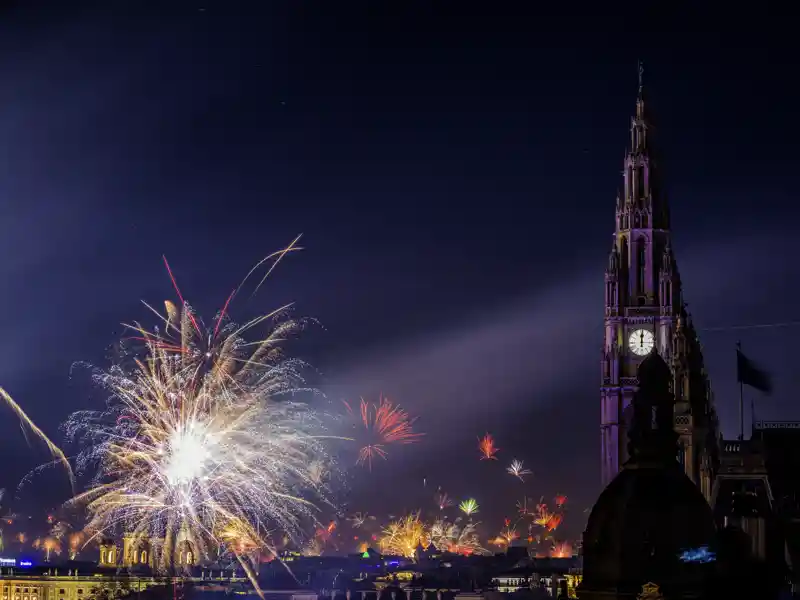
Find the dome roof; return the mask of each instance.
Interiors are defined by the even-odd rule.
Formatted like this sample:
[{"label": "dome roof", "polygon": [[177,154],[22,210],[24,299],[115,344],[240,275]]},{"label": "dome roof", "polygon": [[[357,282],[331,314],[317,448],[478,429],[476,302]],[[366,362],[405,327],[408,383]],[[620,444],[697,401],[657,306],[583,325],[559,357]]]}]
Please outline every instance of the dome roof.
[{"label": "dome roof", "polygon": [[671,372],[659,355],[654,351],[640,365],[638,372],[639,387],[633,399],[633,417],[628,434],[630,459],[602,493],[592,509],[583,539],[583,591],[637,594],[649,581],[658,584],[665,597],[683,597],[688,592],[702,593],[712,565],[682,560],[683,552],[716,547],[716,528],[711,508],[698,488],[687,476],[677,460],[677,435],[674,430],[674,402],[669,390]]},{"label": "dome roof", "polygon": [[643,584],[652,581],[660,584],[667,593],[669,582],[691,583],[695,578],[700,585],[703,573],[693,564],[687,564],[679,559],[684,551],[705,547],[714,548],[716,535],[712,510],[696,486],[684,473],[676,461],[672,468],[638,467],[631,465],[624,469],[601,494],[590,515],[584,537],[583,582],[586,587],[595,590],[610,587],[625,587],[637,593]]}]

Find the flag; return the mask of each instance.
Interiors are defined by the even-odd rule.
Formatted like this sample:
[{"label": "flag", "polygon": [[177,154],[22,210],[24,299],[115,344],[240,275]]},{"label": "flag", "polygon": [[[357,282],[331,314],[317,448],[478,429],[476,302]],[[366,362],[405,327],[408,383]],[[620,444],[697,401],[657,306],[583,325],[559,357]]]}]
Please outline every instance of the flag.
[{"label": "flag", "polygon": [[740,351],[737,348],[737,381],[742,384],[747,385],[768,394],[772,392],[772,384],[770,376],[764,371],[759,368]]}]

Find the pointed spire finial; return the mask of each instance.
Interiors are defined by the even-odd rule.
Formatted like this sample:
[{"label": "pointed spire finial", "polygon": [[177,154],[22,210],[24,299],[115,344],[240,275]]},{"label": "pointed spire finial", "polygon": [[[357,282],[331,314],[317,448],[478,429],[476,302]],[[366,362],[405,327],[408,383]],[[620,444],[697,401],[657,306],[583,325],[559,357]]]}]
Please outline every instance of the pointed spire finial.
[{"label": "pointed spire finial", "polygon": [[644,70],[643,63],[640,59],[638,62],[638,93],[641,98],[643,91],[643,76]]}]

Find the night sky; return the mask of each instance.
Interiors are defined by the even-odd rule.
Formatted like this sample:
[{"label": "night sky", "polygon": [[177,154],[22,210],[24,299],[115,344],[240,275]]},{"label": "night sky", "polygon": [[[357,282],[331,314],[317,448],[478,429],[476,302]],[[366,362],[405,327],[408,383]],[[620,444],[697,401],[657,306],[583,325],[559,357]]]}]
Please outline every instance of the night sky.
[{"label": "night sky", "polygon": [[[760,418],[799,418],[796,326],[737,329],[742,325],[798,322],[797,238],[800,122],[793,35],[751,13],[742,17],[649,12],[555,17],[521,10],[529,4],[410,2],[240,2],[208,0],[156,2],[20,1],[0,10],[0,272],[3,284],[0,348],[0,382],[52,438],[60,440],[59,424],[73,409],[102,406],[104,398],[74,361],[103,364],[125,321],[151,319],[140,299],[155,304],[175,296],[160,258],[166,254],[188,299],[204,314],[212,315],[255,262],[303,233],[303,251],[286,260],[259,294],[231,311],[239,319],[294,301],[299,314],[319,319],[296,348],[320,370],[315,383],[333,402],[384,393],[418,415],[424,442],[391,450],[388,463],[371,473],[353,470],[348,497],[351,509],[381,514],[432,506],[438,485],[458,499],[477,497],[488,529],[497,529],[520,497],[566,493],[573,507],[564,524],[577,534],[599,489],[599,394],[603,275],[614,225],[614,205],[637,87],[637,59],[645,62],[645,86],[657,121],[677,256],[691,310],[699,327],[725,433],[733,437],[739,428],[734,342],[773,373],[776,391],[769,399],[748,390]],[[22,475],[48,458],[39,445],[29,446],[8,410],[0,421],[1,484],[13,489]],[[501,448],[501,464],[478,461],[476,439],[491,430]],[[510,458],[524,459],[535,475],[525,487],[503,471]],[[41,491],[32,503],[55,502],[68,492],[57,477],[43,501]]]}]

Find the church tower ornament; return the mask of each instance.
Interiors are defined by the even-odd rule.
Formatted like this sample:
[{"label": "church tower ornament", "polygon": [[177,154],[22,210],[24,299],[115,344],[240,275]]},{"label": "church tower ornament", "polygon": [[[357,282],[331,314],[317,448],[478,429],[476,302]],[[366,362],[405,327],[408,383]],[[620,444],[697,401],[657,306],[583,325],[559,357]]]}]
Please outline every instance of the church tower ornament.
[{"label": "church tower ornament", "polygon": [[637,600],[663,600],[663,596],[660,590],[660,586],[651,582],[643,584],[641,592],[637,596]]},{"label": "church tower ornament", "polygon": [[638,88],[634,114],[631,119],[629,141],[623,164],[622,183],[616,199],[615,224],[610,253],[605,271],[604,341],[602,351],[601,406],[601,467],[603,484],[609,483],[627,460],[627,428],[632,417],[631,401],[638,385],[636,375],[638,365],[655,350],[672,369],[675,401],[675,429],[679,436],[678,460],[684,465],[686,473],[701,489],[709,500],[718,457],[718,425],[700,346],[684,300],[680,274],[673,251],[669,210],[654,141],[656,130],[648,112],[643,83],[643,64],[638,62]]}]

